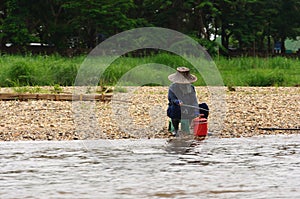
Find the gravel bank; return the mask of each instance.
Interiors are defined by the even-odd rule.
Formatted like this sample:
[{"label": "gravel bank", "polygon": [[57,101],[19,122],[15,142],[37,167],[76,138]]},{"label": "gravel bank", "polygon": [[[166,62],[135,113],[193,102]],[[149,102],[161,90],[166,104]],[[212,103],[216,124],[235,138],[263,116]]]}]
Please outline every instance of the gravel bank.
[{"label": "gravel bank", "polygon": [[[170,136],[167,130],[168,120],[166,116],[168,87],[140,87],[129,89],[127,93],[115,93],[112,102],[79,102],[77,103],[57,101],[0,101],[1,111],[0,116],[1,120],[0,127],[0,141],[35,140],[63,140],[96,139],[145,138],[165,138]],[[224,101],[216,101],[212,100],[213,96],[209,90],[205,87],[196,87],[199,102],[207,102],[211,110],[209,120],[209,131],[215,135],[221,137],[245,137],[266,134],[283,134],[300,133],[300,131],[268,131],[258,129],[264,127],[300,128],[300,87],[236,87],[234,91],[230,91],[224,90]],[[67,93],[72,88],[63,88]]]}]

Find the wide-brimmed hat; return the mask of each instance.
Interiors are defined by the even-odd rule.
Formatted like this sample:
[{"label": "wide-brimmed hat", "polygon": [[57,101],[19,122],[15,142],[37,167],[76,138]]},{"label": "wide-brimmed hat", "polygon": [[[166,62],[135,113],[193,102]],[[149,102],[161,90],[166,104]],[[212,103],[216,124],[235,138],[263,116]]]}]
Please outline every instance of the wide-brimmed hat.
[{"label": "wide-brimmed hat", "polygon": [[168,79],[173,82],[176,83],[186,84],[195,82],[197,81],[197,77],[191,74],[190,73],[190,69],[185,67],[178,67],[177,70],[177,72],[168,76]]}]

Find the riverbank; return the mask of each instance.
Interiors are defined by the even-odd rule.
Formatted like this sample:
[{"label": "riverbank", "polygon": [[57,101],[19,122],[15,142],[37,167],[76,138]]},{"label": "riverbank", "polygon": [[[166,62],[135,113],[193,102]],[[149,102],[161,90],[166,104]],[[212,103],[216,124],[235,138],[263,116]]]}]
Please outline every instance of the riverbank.
[{"label": "riverbank", "polygon": [[[74,102],[62,101],[31,100],[27,101],[0,101],[1,112],[0,115],[1,120],[0,127],[0,141],[7,141],[30,140],[70,140],[93,139],[109,139],[132,138],[146,137],[147,138],[166,138],[171,136],[167,129],[168,123],[168,119],[165,114],[167,107],[167,87],[139,87],[134,92],[124,93],[116,93],[112,102],[89,102],[95,106],[88,115],[79,113],[74,107]],[[209,131],[219,137],[246,137],[258,135],[273,134],[283,134],[300,133],[300,131],[272,131],[260,130],[259,128],[269,127],[292,128],[300,128],[300,87],[234,87],[235,91],[230,91],[226,90],[224,101],[217,105],[212,103],[210,91],[205,87],[196,87],[199,102],[207,102],[211,110],[209,120]],[[71,88],[64,88],[64,92],[70,92]],[[224,118],[219,115],[225,113]]]}]

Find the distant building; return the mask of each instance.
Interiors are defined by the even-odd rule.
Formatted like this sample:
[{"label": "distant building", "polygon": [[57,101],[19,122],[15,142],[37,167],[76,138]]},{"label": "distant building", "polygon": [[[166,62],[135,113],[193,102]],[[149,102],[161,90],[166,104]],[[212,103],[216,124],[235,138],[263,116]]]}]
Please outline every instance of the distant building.
[{"label": "distant building", "polygon": [[286,52],[287,53],[300,53],[300,37],[299,35],[296,39],[296,40],[287,39],[285,42]]}]

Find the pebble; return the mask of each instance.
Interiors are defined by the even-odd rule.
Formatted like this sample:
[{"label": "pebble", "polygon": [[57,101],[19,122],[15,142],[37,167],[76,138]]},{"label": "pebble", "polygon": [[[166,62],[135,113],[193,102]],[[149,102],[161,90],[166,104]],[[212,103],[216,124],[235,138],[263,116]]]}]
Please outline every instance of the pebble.
[{"label": "pebble", "polygon": [[[84,102],[54,101],[31,100],[27,101],[0,101],[1,112],[0,115],[1,122],[0,127],[0,141],[37,140],[73,140],[96,139],[106,139],[169,138],[171,136],[167,129],[169,120],[166,116],[168,87],[141,87],[135,88],[127,87],[127,93],[114,93],[113,97],[111,102]],[[206,102],[210,108],[210,114],[208,122],[209,132],[219,137],[225,138],[238,137],[247,137],[261,135],[300,133],[300,131],[268,131],[258,129],[263,127],[292,128],[300,128],[300,87],[236,87],[230,91],[224,88],[224,100],[211,100],[216,96],[210,93],[209,87],[196,87],[197,95],[199,102]],[[71,88],[64,88],[64,90],[70,91]]]}]

